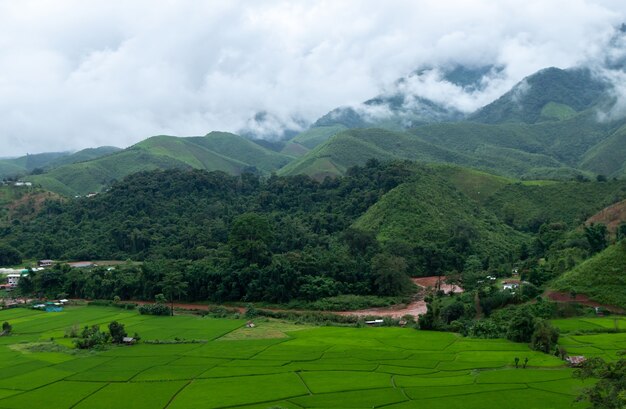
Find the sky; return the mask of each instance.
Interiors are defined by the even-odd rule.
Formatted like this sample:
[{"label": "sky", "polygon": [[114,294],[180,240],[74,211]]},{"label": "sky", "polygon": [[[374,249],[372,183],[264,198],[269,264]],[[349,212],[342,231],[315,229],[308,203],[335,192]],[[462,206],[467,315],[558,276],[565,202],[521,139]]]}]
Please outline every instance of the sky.
[{"label": "sky", "polygon": [[[214,130],[237,132],[248,129],[261,137],[270,137],[283,128],[301,129],[337,106],[354,106],[379,94],[393,91],[397,80],[421,68],[462,64],[470,66],[497,65],[503,67],[503,73],[479,91],[467,91],[432,75],[410,84],[409,91],[446,103],[466,113],[490,102],[528,75],[548,66],[564,68],[597,62],[607,54],[607,44],[617,26],[626,21],[626,1],[607,0],[403,0],[282,1],[262,0],[196,1],[0,0],[0,157],[101,146],[127,147],[152,135],[163,134],[182,136],[203,135]],[[251,119],[261,111],[268,120],[259,124]]]}]

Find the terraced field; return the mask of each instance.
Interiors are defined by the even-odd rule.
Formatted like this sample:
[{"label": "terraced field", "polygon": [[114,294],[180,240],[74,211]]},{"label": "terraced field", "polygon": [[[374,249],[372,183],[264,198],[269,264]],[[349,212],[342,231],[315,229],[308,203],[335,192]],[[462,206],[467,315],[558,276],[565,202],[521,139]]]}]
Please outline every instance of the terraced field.
[{"label": "terraced field", "polygon": [[[480,340],[463,338],[451,333],[426,332],[397,328],[308,327],[285,323],[262,322],[254,329],[243,328],[244,320],[216,319],[187,316],[165,317],[142,316],[135,312],[103,307],[72,307],[61,313],[47,313],[22,309],[0,311],[0,321],[10,321],[15,334],[0,338],[0,408],[153,408],[360,408],[383,407],[391,408],[571,408],[573,399],[582,385],[557,358],[529,350],[528,346],[501,340]],[[102,352],[82,352],[66,349],[72,343],[62,335],[73,324],[105,324],[113,320],[124,322],[129,333],[138,331],[144,339],[205,339],[207,343],[185,344],[144,344],[112,348]],[[563,340],[571,350],[613,357],[618,349],[626,349],[626,334],[569,335]],[[513,368],[514,357],[529,358],[527,369]]]}]

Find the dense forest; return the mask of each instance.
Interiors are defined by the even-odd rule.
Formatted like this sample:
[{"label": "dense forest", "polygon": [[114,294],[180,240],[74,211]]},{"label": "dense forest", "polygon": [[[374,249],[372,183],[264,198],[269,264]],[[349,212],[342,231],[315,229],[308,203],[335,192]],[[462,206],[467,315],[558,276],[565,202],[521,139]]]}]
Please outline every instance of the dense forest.
[{"label": "dense forest", "polygon": [[[609,244],[606,230],[599,232],[600,239],[593,238],[596,227],[578,228],[585,218],[626,195],[626,182],[618,181],[523,184],[460,168],[431,167],[410,162],[381,162],[371,159],[365,166],[350,168],[345,176],[317,181],[306,176],[266,177],[248,173],[236,176],[201,170],[175,170],[144,172],[131,175],[105,192],[92,197],[69,200],[48,199],[36,216],[7,220],[0,231],[1,252],[11,258],[70,260],[129,260],[116,268],[72,269],[65,265],[35,273],[22,282],[22,290],[53,296],[60,293],[89,298],[151,299],[163,290],[161,284],[166,275],[177,271],[188,285],[186,300],[287,302],[294,299],[311,301],[344,295],[400,296],[414,291],[409,276],[445,275],[471,289],[486,275],[507,276],[514,267],[523,269],[524,278],[537,288]],[[472,194],[477,189],[487,192],[493,186],[488,197]],[[546,205],[546,194],[552,195],[551,205]]]}]

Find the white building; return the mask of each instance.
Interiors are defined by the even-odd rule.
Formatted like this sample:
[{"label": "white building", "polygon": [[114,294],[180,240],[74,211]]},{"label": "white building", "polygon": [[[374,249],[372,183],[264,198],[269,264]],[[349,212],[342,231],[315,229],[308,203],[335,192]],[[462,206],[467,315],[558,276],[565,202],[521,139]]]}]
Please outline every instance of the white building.
[{"label": "white building", "polygon": [[17,287],[18,284],[21,277],[21,274],[16,273],[12,273],[7,275],[8,283],[9,286],[12,287]]}]

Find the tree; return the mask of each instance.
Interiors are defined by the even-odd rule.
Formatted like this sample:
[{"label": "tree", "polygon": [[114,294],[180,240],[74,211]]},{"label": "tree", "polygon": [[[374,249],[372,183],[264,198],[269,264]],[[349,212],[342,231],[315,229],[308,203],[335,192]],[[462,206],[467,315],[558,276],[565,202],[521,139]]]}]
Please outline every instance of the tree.
[{"label": "tree", "polygon": [[401,257],[392,256],[387,254],[382,253],[375,256],[372,260],[372,269],[374,276],[374,283],[377,289],[377,294],[382,295],[398,295],[406,293],[412,289],[413,285],[406,274],[407,266],[405,259]]},{"label": "tree", "polygon": [[187,282],[183,281],[183,275],[179,272],[167,273],[161,284],[161,286],[164,294],[169,298],[171,306],[171,315],[174,316],[174,297],[178,298],[186,294],[187,290],[188,284]]},{"label": "tree", "polygon": [[0,244],[0,266],[8,266],[15,265],[21,263],[22,259],[21,255],[16,249],[11,246],[7,244]]},{"label": "tree", "polygon": [[506,334],[506,338],[515,342],[530,342],[534,331],[534,317],[526,308],[519,308],[511,318],[509,324]]},{"label": "tree", "polygon": [[625,238],[626,238],[626,223],[621,223],[618,227],[616,231],[616,237],[617,241],[619,241]]},{"label": "tree", "polygon": [[608,243],[607,236],[607,229],[606,225],[602,224],[592,224],[588,226],[585,226],[584,230],[585,236],[589,244],[590,248],[592,254],[598,253],[607,247]]},{"label": "tree", "polygon": [[615,362],[607,363],[601,358],[590,358],[583,362],[581,367],[574,372],[573,377],[580,379],[597,378],[599,381],[589,388],[585,388],[581,394],[577,397],[576,401],[588,401],[593,409],[623,409],[626,405],[626,359],[622,358]]},{"label": "tree", "polygon": [[236,218],[231,229],[229,237],[229,242],[233,258],[235,264],[256,264],[262,267],[270,264],[271,260],[271,253],[269,249],[272,239],[272,233],[270,225],[266,217],[253,213],[246,213]]},{"label": "tree", "polygon": [[531,337],[531,345],[533,349],[547,353],[551,352],[557,344],[559,337],[559,331],[551,325],[549,321],[541,319],[536,319],[534,332]]},{"label": "tree", "polygon": [[123,342],[123,338],[127,336],[127,332],[125,330],[124,324],[120,323],[116,321],[112,321],[108,326],[110,335],[113,343],[121,344]]},{"label": "tree", "polygon": [[12,327],[9,322],[3,322],[2,327],[2,334],[0,335],[8,335],[11,333],[12,329]]}]

